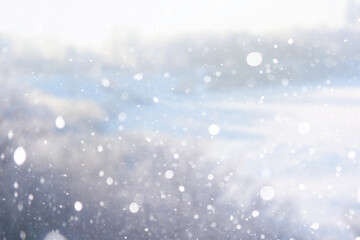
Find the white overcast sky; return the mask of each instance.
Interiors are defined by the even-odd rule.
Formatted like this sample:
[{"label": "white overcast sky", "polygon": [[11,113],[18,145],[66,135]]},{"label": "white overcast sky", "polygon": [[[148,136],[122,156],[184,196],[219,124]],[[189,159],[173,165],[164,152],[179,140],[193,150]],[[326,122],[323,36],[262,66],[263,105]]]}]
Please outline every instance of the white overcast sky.
[{"label": "white overcast sky", "polygon": [[179,1],[165,0],[105,0],[101,1],[95,0],[64,0],[60,1],[38,0],[1,0],[0,5],[0,34],[31,38],[48,37],[59,39],[70,43],[95,44],[102,41],[111,34],[115,27],[125,32],[129,30],[149,37],[178,35],[204,31],[220,32],[235,30],[244,30],[256,33],[261,33],[272,31],[290,30],[297,28],[313,28],[321,26],[339,27],[344,24],[344,17],[347,0],[183,0]]}]

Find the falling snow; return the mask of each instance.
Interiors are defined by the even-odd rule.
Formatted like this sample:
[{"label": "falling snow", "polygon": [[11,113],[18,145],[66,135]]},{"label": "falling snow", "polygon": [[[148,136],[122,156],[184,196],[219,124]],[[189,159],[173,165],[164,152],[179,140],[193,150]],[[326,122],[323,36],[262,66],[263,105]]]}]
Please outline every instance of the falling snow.
[{"label": "falling snow", "polygon": [[258,217],[260,215],[259,211],[255,210],[253,212],[252,210],[251,216],[254,218]]},{"label": "falling snow", "polygon": [[74,204],[74,206],[75,210],[79,212],[83,209],[83,205],[80,201],[76,201]]},{"label": "falling snow", "polygon": [[174,176],[174,172],[171,170],[167,170],[165,173],[165,177],[168,179],[172,179]]},{"label": "falling snow", "polygon": [[107,177],[106,182],[106,184],[110,186],[111,185],[112,185],[114,181],[112,177]]},{"label": "falling snow", "polygon": [[97,151],[100,153],[103,152],[104,149],[102,145],[100,145],[97,147]]},{"label": "falling snow", "polygon": [[138,204],[135,202],[131,202],[133,203],[130,203],[129,207],[129,211],[132,213],[137,213],[138,212],[140,208]]},{"label": "falling snow", "polygon": [[13,138],[14,134],[12,130],[9,130],[8,134],[8,138],[11,140]]},{"label": "falling snow", "polygon": [[20,146],[16,148],[14,152],[13,156],[15,163],[19,166],[25,163],[27,157],[25,149],[22,147]]},{"label": "falling snow", "polygon": [[206,83],[210,83],[211,81],[211,77],[209,76],[205,76],[203,79],[204,82]]},{"label": "falling snow", "polygon": [[349,151],[347,155],[347,156],[349,159],[353,159],[357,156],[356,155],[355,151]]},{"label": "falling snow", "polygon": [[214,124],[213,124],[209,126],[208,131],[210,135],[214,136],[219,134],[220,132],[220,127],[218,125]]},{"label": "falling snow", "polygon": [[269,186],[265,186],[263,187],[262,187],[260,191],[260,195],[262,199],[267,201],[272,200],[275,196],[275,191],[273,187]]},{"label": "falling snow", "polygon": [[104,79],[103,78],[101,82],[103,87],[106,88],[110,86],[110,82],[109,79],[105,78]]},{"label": "falling snow", "polygon": [[143,79],[143,74],[141,73],[137,73],[139,74],[135,74],[133,77],[134,80],[139,81]]},{"label": "falling snow", "polygon": [[62,129],[64,128],[66,124],[65,121],[62,116],[58,116],[55,121],[55,124],[58,129]]},{"label": "falling snow", "polygon": [[[148,18],[152,13],[166,18],[164,23],[152,28],[152,20],[144,35],[124,21],[121,28],[105,27],[111,29],[111,36],[105,36],[93,30],[93,24],[86,28],[96,38],[84,45],[73,42],[77,36],[46,37],[49,29],[60,30],[46,19],[34,25],[40,35],[19,42],[21,34],[2,32],[0,39],[0,84],[0,141],[0,213],[6,218],[0,218],[0,239],[42,239],[47,240],[90,239],[360,239],[360,184],[358,180],[360,141],[360,117],[359,36],[357,28],[360,2],[345,1],[344,7],[335,7],[330,3],[320,9],[347,9],[342,20],[329,13],[339,25],[330,28],[325,23],[289,31],[245,32],[238,29],[223,29],[220,34],[197,30],[180,33],[175,23],[170,37],[165,25],[180,14],[169,6],[165,9],[155,4],[136,6],[137,15],[127,11],[117,14],[122,17]],[[267,4],[267,24],[279,10],[287,14],[287,5]],[[71,10],[68,20],[76,16],[84,23],[92,16],[77,13],[78,3],[65,7]],[[226,6],[218,1],[210,4],[220,16]],[[80,7],[84,13],[93,8],[111,17],[111,13],[86,4]],[[62,11],[45,4],[43,12],[56,12],[61,20]],[[80,23],[74,25],[83,40],[87,39]],[[185,8],[194,27],[200,26],[191,15],[192,8]],[[25,18],[3,5],[13,16]],[[307,9],[310,23],[312,9]],[[195,11],[204,21],[201,11]],[[161,14],[152,11],[155,6]],[[221,24],[212,30],[221,29]],[[25,21],[14,21],[21,25]]]},{"label": "falling snow", "polygon": [[319,223],[315,222],[313,223],[312,223],[310,227],[311,227],[311,229],[315,230],[319,229],[320,226]]},{"label": "falling snow", "polygon": [[23,240],[27,239],[26,238],[26,233],[23,231],[21,231],[20,234],[20,238]]},{"label": "falling snow", "polygon": [[127,118],[127,114],[124,112],[122,112],[118,114],[118,120],[121,122],[125,121]]},{"label": "falling snow", "polygon": [[252,67],[256,67],[260,65],[261,64],[263,60],[262,55],[258,52],[252,52],[247,55],[246,60],[247,64]]},{"label": "falling snow", "polygon": [[47,233],[44,239],[45,240],[67,240],[65,236],[60,233],[56,231],[52,231],[48,233]]},{"label": "falling snow", "polygon": [[301,135],[305,135],[309,134],[309,133],[311,129],[311,127],[309,123],[307,122],[301,122],[297,125],[297,129],[298,131]]}]

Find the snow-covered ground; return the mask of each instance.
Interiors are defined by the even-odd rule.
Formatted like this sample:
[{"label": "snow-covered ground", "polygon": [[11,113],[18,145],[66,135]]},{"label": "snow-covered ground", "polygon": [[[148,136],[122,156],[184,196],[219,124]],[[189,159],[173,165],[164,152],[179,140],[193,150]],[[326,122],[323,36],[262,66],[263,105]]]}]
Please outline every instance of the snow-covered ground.
[{"label": "snow-covered ground", "polygon": [[[256,197],[270,204],[292,202],[290,208],[299,214],[290,217],[303,224],[298,227],[309,234],[315,239],[330,239],[335,236],[345,239],[356,239],[356,227],[359,223],[360,191],[359,157],[360,153],[360,107],[360,87],[342,80],[337,82],[325,81],[314,82],[282,83],[252,88],[229,89],[220,91],[209,88],[207,83],[201,78],[190,86],[182,86],[176,78],[170,74],[151,78],[141,75],[77,80],[58,75],[55,79],[41,79],[32,77],[15,81],[28,86],[25,96],[27,102],[36,106],[47,106],[53,113],[44,115],[43,122],[58,127],[57,134],[66,134],[66,131],[77,131],[80,122],[96,122],[96,127],[92,126],[92,132],[106,138],[125,139],[129,133],[140,133],[144,141],[150,146],[157,147],[159,137],[168,136],[180,142],[183,148],[172,148],[168,150],[176,160],[184,158],[189,165],[198,167],[210,182],[214,179],[221,189],[219,198],[222,202],[249,206],[253,218],[262,217],[262,210],[255,207],[250,193],[255,193]],[[277,221],[285,212],[273,210],[270,221]],[[164,175],[169,179],[182,173],[175,168]],[[193,159],[185,149],[197,150],[200,155]],[[185,179],[185,187],[179,186],[179,192],[185,191],[193,183]],[[130,203],[130,211],[139,211],[138,206]],[[243,186],[247,178],[256,183]],[[96,163],[96,170],[104,169],[101,164]],[[107,185],[112,185],[113,179],[106,178]],[[104,144],[97,147],[97,152],[102,152]],[[79,137],[86,141],[90,134]],[[139,186],[138,191],[146,191]]]}]

